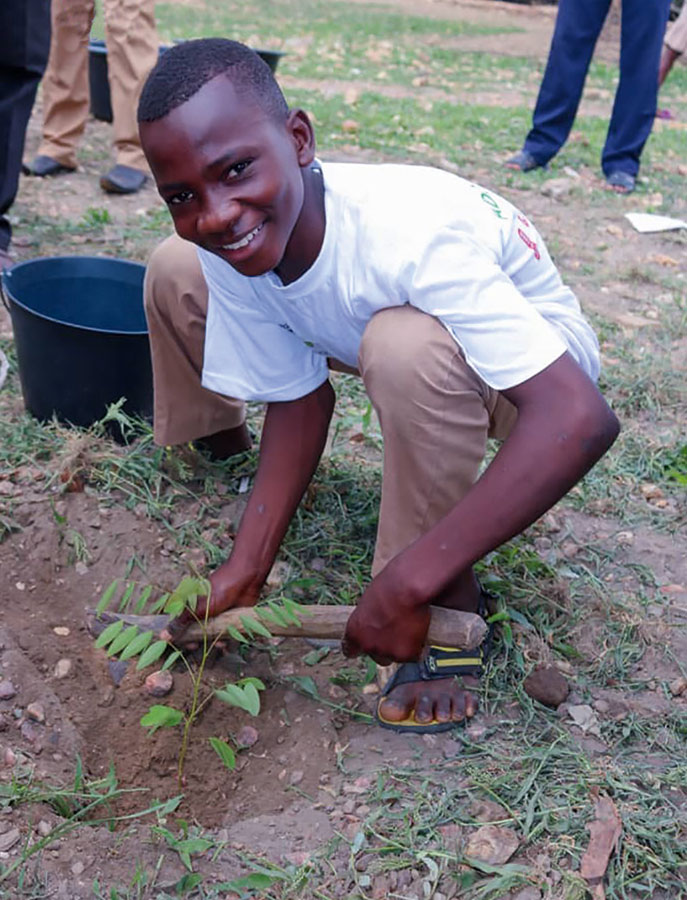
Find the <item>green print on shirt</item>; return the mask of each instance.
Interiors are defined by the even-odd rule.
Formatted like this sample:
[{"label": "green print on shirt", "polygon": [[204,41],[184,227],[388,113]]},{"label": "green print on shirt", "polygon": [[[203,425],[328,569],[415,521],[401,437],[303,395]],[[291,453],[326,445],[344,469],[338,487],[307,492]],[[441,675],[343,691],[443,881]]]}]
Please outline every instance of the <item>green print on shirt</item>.
[{"label": "green print on shirt", "polygon": [[503,214],[499,206],[496,201],[487,191],[482,192],[480,196],[483,201],[488,205],[498,218],[503,219],[507,218]]}]

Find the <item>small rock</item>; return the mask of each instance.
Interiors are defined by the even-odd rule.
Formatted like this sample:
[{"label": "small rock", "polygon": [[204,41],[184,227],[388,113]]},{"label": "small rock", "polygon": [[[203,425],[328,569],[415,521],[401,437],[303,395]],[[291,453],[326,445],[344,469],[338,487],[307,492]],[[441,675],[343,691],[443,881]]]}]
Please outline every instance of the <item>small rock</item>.
[{"label": "small rock", "polygon": [[462,751],[462,744],[454,739],[446,738],[442,744],[442,754],[444,758],[449,759],[459,755]]},{"label": "small rock", "polygon": [[130,660],[112,659],[108,661],[108,671],[115,685],[119,685],[128,671]]},{"label": "small rock", "polygon": [[524,684],[525,691],[529,696],[547,706],[554,708],[566,700],[569,692],[569,685],[566,679],[555,667],[547,666],[540,666],[525,679]]},{"label": "small rock", "polygon": [[4,763],[6,767],[10,768],[14,766],[17,758],[16,755],[12,749],[7,746],[4,751],[3,758]]},{"label": "small rock", "polygon": [[2,680],[0,683],[0,700],[7,700],[11,699],[16,695],[17,691],[15,687],[11,681],[7,680]]},{"label": "small rock", "polygon": [[145,690],[150,696],[157,697],[163,697],[167,695],[172,691],[174,684],[172,673],[168,670],[152,672],[145,680]]},{"label": "small rock", "polygon": [[22,722],[20,730],[22,737],[27,741],[32,744],[35,752],[39,752],[42,751],[44,743],[43,729],[39,729],[35,723],[29,720],[26,720]]},{"label": "small rock", "polygon": [[255,745],[259,738],[259,733],[253,726],[245,725],[240,730],[236,738],[237,744],[241,747],[251,747]]},{"label": "small rock", "polygon": [[610,704],[604,699],[600,698],[593,702],[593,706],[596,711],[602,714],[608,713],[610,708]]},{"label": "small rock", "polygon": [[575,725],[581,729],[584,734],[591,734],[600,737],[600,730],[598,718],[592,707],[586,704],[580,704],[578,705],[572,705],[568,707],[568,715]]},{"label": "small rock", "polygon": [[494,801],[487,799],[475,800],[470,807],[470,814],[478,821],[486,823],[490,823],[510,818],[506,810],[500,805]]},{"label": "small rock", "polygon": [[88,573],[89,570],[87,565],[81,561],[77,561],[75,565],[75,570],[76,574],[82,576]]},{"label": "small rock", "polygon": [[72,874],[78,877],[84,872],[85,868],[84,863],[77,861],[72,864],[71,868]]},{"label": "small rock", "polygon": [[519,845],[519,840],[515,832],[510,829],[493,825],[484,825],[471,835],[465,849],[465,857],[473,858],[492,865],[501,865],[506,863],[516,851]]},{"label": "small rock", "polygon": [[541,891],[537,888],[533,886],[529,886],[524,888],[523,888],[512,895],[512,900],[541,900],[542,896]]},{"label": "small rock", "polygon": [[32,720],[39,723],[45,723],[45,713],[43,705],[37,701],[33,703],[29,703],[26,708],[26,715]]},{"label": "small rock", "polygon": [[350,798],[344,803],[343,810],[344,814],[350,815],[354,813],[356,805],[356,801]]},{"label": "small rock", "polygon": [[72,662],[70,659],[62,658],[56,663],[53,674],[56,679],[64,679],[69,675],[72,669]]},{"label": "small rock", "polygon": [[548,196],[554,199],[561,199],[569,194],[575,185],[573,180],[568,178],[560,178],[558,179],[551,179],[545,182],[541,188],[541,192],[544,196]]},{"label": "small rock", "polygon": [[20,840],[21,834],[17,828],[13,828],[0,836],[0,852],[7,852]]},{"label": "small rock", "polygon": [[680,696],[687,691],[687,678],[681,676],[676,679],[670,683],[669,687],[670,691],[673,696]]},{"label": "small rock", "polygon": [[293,770],[289,778],[289,783],[295,786],[302,782],[305,773],[301,770]]},{"label": "small rock", "polygon": [[65,626],[57,626],[52,629],[54,633],[59,636],[68,636],[70,633],[70,629]]},{"label": "small rock", "polygon": [[51,824],[45,820],[40,820],[37,825],[36,828],[37,833],[42,837],[46,837],[51,834],[52,830]]},{"label": "small rock", "polygon": [[362,693],[366,695],[371,695],[378,694],[380,690],[379,686],[373,682],[372,683],[365,685],[362,690]]}]

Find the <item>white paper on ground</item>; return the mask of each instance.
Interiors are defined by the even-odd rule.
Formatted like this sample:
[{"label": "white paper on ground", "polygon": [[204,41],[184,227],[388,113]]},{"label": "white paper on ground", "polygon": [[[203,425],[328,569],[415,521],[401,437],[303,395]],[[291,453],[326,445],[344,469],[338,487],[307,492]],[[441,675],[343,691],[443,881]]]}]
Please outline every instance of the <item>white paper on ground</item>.
[{"label": "white paper on ground", "polygon": [[644,213],[626,213],[625,216],[634,228],[641,233],[648,233],[674,230],[682,228],[687,228],[687,221],[682,220],[660,215]]}]

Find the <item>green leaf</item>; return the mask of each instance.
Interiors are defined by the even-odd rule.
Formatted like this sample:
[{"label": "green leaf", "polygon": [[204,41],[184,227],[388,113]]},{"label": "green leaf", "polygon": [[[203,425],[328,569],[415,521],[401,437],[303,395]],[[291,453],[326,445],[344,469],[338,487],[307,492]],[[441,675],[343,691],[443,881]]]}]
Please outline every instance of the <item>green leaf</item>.
[{"label": "green leaf", "polygon": [[320,698],[316,683],[311,676],[291,676],[289,679],[299,691],[316,700],[320,700]]},{"label": "green leaf", "polygon": [[119,604],[118,611],[121,612],[125,611],[132,596],[135,589],[135,582],[130,582],[127,587],[121,599]]},{"label": "green leaf", "polygon": [[98,648],[102,648],[106,646],[117,636],[124,626],[123,620],[117,620],[108,625],[96,640],[95,645]]},{"label": "green leaf", "polygon": [[243,689],[244,698],[245,704],[244,708],[253,716],[258,716],[260,709],[260,697],[258,691],[254,685],[249,683]]},{"label": "green leaf", "polygon": [[162,666],[161,671],[165,671],[171,667],[181,655],[181,651],[175,650],[169,655]]},{"label": "green leaf", "polygon": [[163,593],[157,600],[152,603],[150,610],[151,614],[156,614],[162,612],[166,605],[167,601],[169,597],[169,593]]},{"label": "green leaf", "polygon": [[138,626],[134,625],[130,625],[116,637],[107,650],[107,656],[113,656],[119,654],[136,636],[139,632]]},{"label": "green leaf", "polygon": [[196,873],[187,873],[174,885],[173,889],[178,897],[189,893],[197,887],[203,880],[203,875]]},{"label": "green leaf", "polygon": [[509,608],[508,612],[511,620],[516,623],[529,630],[534,630],[534,627],[530,621],[522,614],[516,610]]},{"label": "green leaf", "polygon": [[272,636],[269,630],[257,619],[246,615],[240,617],[241,624],[248,634],[252,635],[255,634],[267,638],[271,638]]},{"label": "green leaf", "polygon": [[244,644],[248,643],[245,638],[238,629],[231,625],[227,626],[227,631],[232,638],[238,642]]},{"label": "green leaf", "polygon": [[285,624],[283,616],[279,615],[275,615],[273,611],[265,606],[260,606],[258,610],[261,620],[278,626],[283,628]]},{"label": "green leaf", "polygon": [[209,742],[212,747],[218,755],[227,769],[232,770],[235,768],[236,759],[234,751],[228,743],[218,738],[210,737]]},{"label": "green leaf", "polygon": [[265,685],[262,680],[256,677],[252,676],[248,676],[241,679],[237,682],[238,686],[243,687],[244,685],[251,684],[258,690],[264,690],[266,689]]},{"label": "green leaf", "polygon": [[148,711],[140,720],[140,724],[145,727],[149,727],[153,732],[161,727],[174,727],[180,724],[183,720],[183,716],[182,712],[174,708],[162,705],[154,705]]},{"label": "green leaf", "polygon": [[119,578],[115,578],[105,590],[96,608],[96,613],[99,617],[108,606],[116,590],[119,583]]},{"label": "green leaf", "polygon": [[167,642],[162,640],[158,640],[149,646],[141,656],[137,664],[136,669],[138,671],[150,665],[158,660],[169,646]]},{"label": "green leaf", "polygon": [[263,873],[255,872],[246,876],[240,877],[231,881],[222,883],[216,886],[219,890],[226,891],[232,891],[241,893],[246,890],[266,890],[274,883],[279,880],[279,876],[271,876]]},{"label": "green leaf", "polygon": [[290,617],[284,609],[274,601],[270,600],[267,605],[276,617],[280,625],[284,627],[288,626],[291,621]]},{"label": "green leaf", "polygon": [[283,605],[292,618],[295,624],[301,626],[302,624],[299,618],[299,613],[302,613],[303,606],[301,607],[289,598],[283,598]]},{"label": "green leaf", "polygon": [[223,689],[219,689],[215,691],[215,695],[221,700],[229,705],[243,709],[247,711],[247,702],[245,698],[243,689],[235,685],[230,684],[226,684]]},{"label": "green leaf", "polygon": [[148,646],[154,637],[154,632],[150,631],[146,632],[142,632],[130,642],[120,656],[120,660],[125,660],[138,655]]},{"label": "green leaf", "polygon": [[145,609],[147,603],[152,593],[153,588],[152,585],[147,585],[141,593],[136,603],[135,610],[135,614],[141,614]]},{"label": "green leaf", "polygon": [[168,597],[163,611],[170,616],[175,618],[181,614],[185,608],[186,605],[184,599],[173,594]]},{"label": "green leaf", "polygon": [[174,849],[191,855],[205,852],[213,846],[213,841],[203,838],[190,838],[176,843]]}]

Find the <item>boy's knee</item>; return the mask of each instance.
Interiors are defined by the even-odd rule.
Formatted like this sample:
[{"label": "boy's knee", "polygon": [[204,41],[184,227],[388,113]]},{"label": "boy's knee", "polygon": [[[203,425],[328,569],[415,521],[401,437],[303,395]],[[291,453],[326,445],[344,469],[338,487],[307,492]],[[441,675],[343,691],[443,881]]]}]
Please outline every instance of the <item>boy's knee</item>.
[{"label": "boy's knee", "polygon": [[359,369],[367,383],[368,378],[381,379],[389,385],[403,389],[429,361],[437,344],[443,343],[444,336],[451,340],[438,320],[407,305],[382,310],[374,315],[366,326],[361,342],[358,360]]},{"label": "boy's knee", "polygon": [[194,245],[181,239],[176,235],[171,235],[154,249],[147,263],[144,285],[144,303],[147,313],[173,308],[182,297],[195,300],[195,305],[202,310],[207,310],[207,288]]}]

